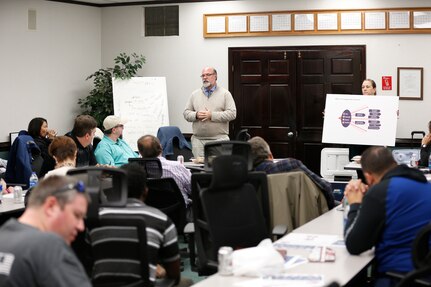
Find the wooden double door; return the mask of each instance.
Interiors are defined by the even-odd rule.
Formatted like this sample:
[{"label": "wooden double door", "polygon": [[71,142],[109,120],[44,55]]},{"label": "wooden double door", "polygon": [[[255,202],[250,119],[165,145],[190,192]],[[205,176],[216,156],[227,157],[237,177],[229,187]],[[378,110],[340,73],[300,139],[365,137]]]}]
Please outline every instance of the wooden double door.
[{"label": "wooden double door", "polygon": [[316,173],[320,174],[320,154],[323,147],[322,141],[323,115],[326,98],[326,94],[361,94],[361,85],[365,75],[365,46],[306,46],[302,47],[229,48],[229,88],[234,98],[237,108],[237,119],[230,123],[230,135],[232,139],[242,129],[247,129],[252,136],[262,136],[269,144],[274,156],[278,158],[293,157],[299,159]]}]

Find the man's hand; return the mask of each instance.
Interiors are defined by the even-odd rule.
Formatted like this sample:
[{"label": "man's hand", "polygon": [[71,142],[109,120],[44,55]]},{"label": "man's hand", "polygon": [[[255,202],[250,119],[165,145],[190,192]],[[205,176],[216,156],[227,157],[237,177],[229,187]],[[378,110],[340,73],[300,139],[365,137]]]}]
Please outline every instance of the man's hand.
[{"label": "man's hand", "polygon": [[357,203],[361,203],[364,196],[368,189],[368,185],[364,184],[360,179],[358,180],[352,180],[346,185],[345,189],[344,194],[347,199],[349,204]]},{"label": "man's hand", "polygon": [[166,276],[166,271],[161,265],[157,264],[156,267],[156,278],[165,278]]},{"label": "man's hand", "polygon": [[431,133],[428,133],[427,135],[423,137],[422,141],[422,145],[428,145],[431,141]]},{"label": "man's hand", "polygon": [[211,120],[211,113],[206,107],[205,110],[201,111],[198,111],[196,116],[198,120],[202,121]]}]

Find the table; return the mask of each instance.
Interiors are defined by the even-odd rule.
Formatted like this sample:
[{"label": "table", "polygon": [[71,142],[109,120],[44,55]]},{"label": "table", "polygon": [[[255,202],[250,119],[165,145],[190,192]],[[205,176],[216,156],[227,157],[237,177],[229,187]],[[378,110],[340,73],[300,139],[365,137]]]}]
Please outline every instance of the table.
[{"label": "table", "polygon": [[13,198],[13,194],[9,194],[7,195],[3,195],[2,202],[0,205],[0,215],[4,215],[10,213],[19,212],[24,211],[25,208],[23,199],[22,203],[15,203]]},{"label": "table", "polygon": [[184,162],[184,166],[188,169],[189,169],[193,172],[194,171],[204,171],[204,164],[202,163],[185,162]]},{"label": "table", "polygon": [[[349,254],[345,247],[334,247],[336,254],[336,261],[331,263],[306,263],[289,269],[286,273],[319,274],[324,275],[325,285],[337,280],[340,285],[345,285],[353,278],[370,264],[374,257],[374,251],[367,251],[358,256]],[[317,234],[336,235],[343,236],[343,212],[335,208],[302,226],[292,231],[292,233],[304,233]],[[215,274],[194,285],[198,287],[224,287],[233,286],[237,283],[246,281],[252,279],[244,277],[222,276]]]},{"label": "table", "polygon": [[357,163],[353,161],[351,162],[350,162],[345,166],[344,167],[345,170],[361,170],[362,168],[360,163]]}]

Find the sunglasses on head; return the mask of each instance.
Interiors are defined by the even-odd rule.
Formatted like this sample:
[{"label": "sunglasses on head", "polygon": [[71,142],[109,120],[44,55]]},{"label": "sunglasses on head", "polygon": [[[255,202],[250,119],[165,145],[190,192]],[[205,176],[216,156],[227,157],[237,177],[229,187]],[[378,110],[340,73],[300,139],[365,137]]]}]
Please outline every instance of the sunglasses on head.
[{"label": "sunglasses on head", "polygon": [[56,194],[72,190],[76,190],[79,193],[84,193],[85,191],[85,186],[83,182],[81,181],[77,181],[79,182],[75,183],[76,184],[70,183],[60,188],[53,192],[53,195]]}]

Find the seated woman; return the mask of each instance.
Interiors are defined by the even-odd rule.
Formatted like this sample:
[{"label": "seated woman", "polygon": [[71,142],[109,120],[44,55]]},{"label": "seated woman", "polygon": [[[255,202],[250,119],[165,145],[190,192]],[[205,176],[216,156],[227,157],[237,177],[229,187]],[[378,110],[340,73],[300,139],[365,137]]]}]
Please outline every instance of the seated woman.
[{"label": "seated woman", "polygon": [[43,160],[49,157],[48,152],[48,147],[52,140],[56,135],[56,131],[48,129],[48,124],[46,119],[39,117],[33,119],[29,122],[28,129],[28,134],[33,137],[35,143],[39,146]]},{"label": "seated woman", "polygon": [[49,171],[44,177],[48,177],[54,175],[66,175],[67,171],[71,169],[75,168],[76,163],[77,147],[74,141],[70,137],[64,136],[60,136],[55,138],[49,146],[49,155],[53,157],[55,161],[56,165],[54,170]]}]

